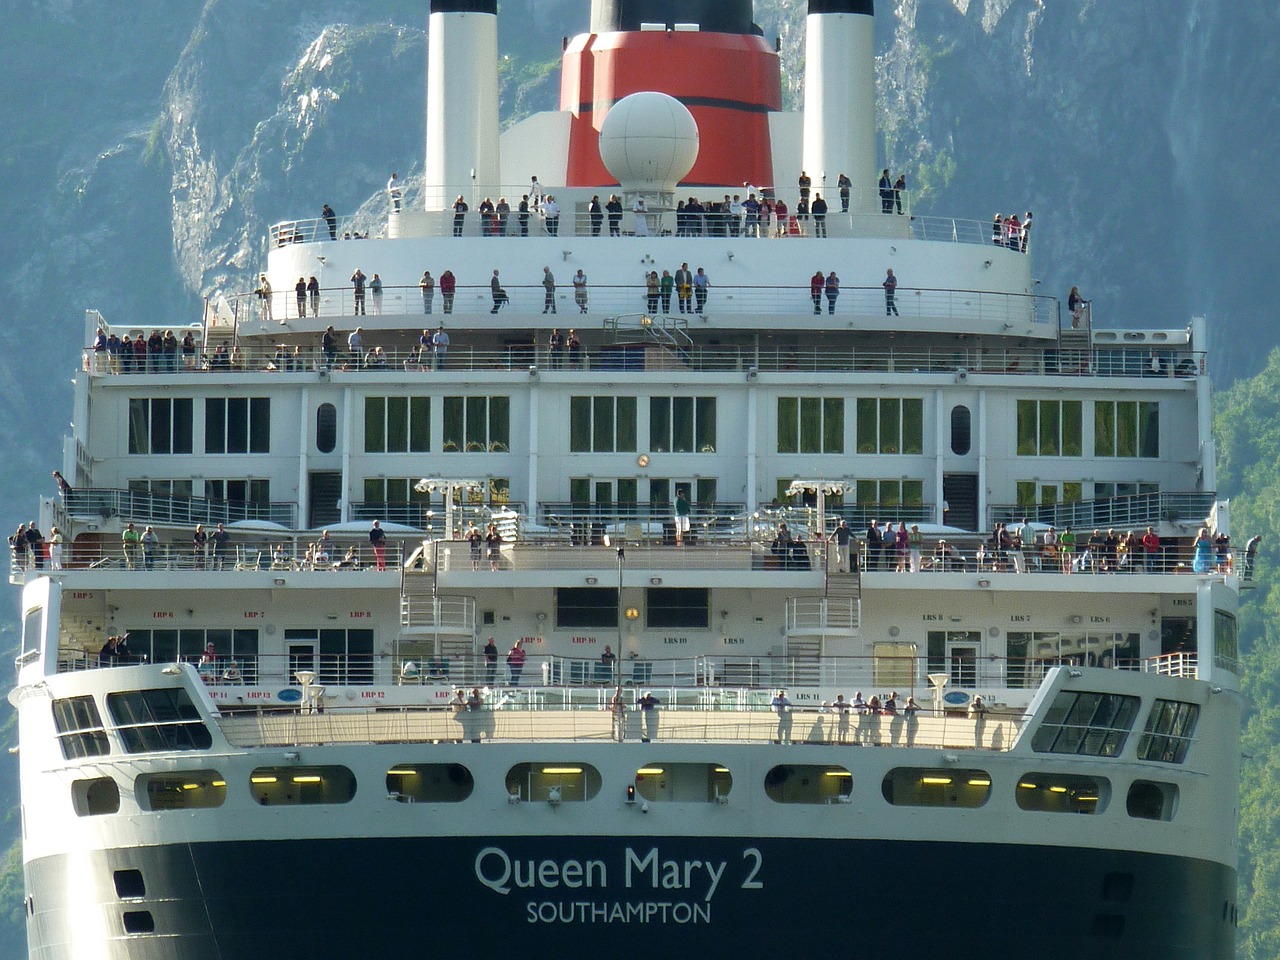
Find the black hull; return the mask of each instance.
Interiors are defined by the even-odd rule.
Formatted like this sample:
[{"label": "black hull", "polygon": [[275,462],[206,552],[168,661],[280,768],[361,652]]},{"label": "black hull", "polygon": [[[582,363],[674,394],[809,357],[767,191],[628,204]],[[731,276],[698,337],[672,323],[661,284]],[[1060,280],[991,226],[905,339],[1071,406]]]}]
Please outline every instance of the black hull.
[{"label": "black hull", "polygon": [[[881,952],[888,944],[917,956],[968,958],[1031,956],[1046,960],[1229,960],[1234,956],[1235,871],[1217,863],[1131,852],[1022,845],[853,840],[526,837],[485,839],[428,838],[319,840],[303,842],[211,842],[122,849],[35,861],[26,866],[30,960],[301,960],[398,956],[425,949],[474,955],[580,956],[584,948],[619,956],[656,935],[685,955],[758,957],[780,938],[787,953],[833,948]],[[529,861],[543,886],[529,889]]]}]

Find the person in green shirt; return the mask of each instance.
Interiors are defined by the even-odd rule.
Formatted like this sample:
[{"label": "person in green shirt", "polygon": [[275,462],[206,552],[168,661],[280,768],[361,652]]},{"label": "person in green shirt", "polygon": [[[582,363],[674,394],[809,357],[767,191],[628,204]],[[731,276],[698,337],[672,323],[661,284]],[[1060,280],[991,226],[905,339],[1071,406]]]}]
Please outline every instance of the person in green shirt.
[{"label": "person in green shirt", "polygon": [[140,536],[133,523],[129,523],[121,535],[122,548],[127,569],[131,570],[136,569],[140,543]]},{"label": "person in green shirt", "polygon": [[682,488],[676,492],[676,498],[674,504],[674,516],[675,540],[677,545],[683,545],[684,535],[690,530],[690,505]]},{"label": "person in green shirt", "polygon": [[1067,528],[1058,536],[1058,550],[1062,566],[1062,571],[1068,574],[1072,573],[1072,564],[1076,541],[1076,536],[1073,531]]},{"label": "person in green shirt", "polygon": [[661,306],[663,314],[668,314],[670,311],[671,298],[674,290],[674,279],[668,270],[664,270],[659,282],[660,290]]}]

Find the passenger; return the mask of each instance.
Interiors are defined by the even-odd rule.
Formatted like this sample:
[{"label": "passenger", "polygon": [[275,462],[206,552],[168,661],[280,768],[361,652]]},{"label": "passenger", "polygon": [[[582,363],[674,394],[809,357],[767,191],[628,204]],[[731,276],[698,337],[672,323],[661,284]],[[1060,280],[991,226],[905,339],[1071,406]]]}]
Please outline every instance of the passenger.
[{"label": "passenger", "polygon": [[1064,573],[1069,574],[1073,572],[1073,560],[1076,543],[1076,535],[1071,529],[1067,527],[1058,538],[1058,550],[1061,561],[1061,568]]},{"label": "passenger", "polygon": [[844,695],[839,694],[831,707],[837,717],[837,743],[846,744],[848,739],[850,716],[852,705],[849,701],[845,700]]},{"label": "passenger", "polygon": [[785,689],[779,689],[772,701],[771,706],[777,717],[774,744],[792,743],[792,734],[793,718],[791,701],[787,698]]},{"label": "passenger", "polygon": [[642,732],[641,741],[647,743],[656,738],[658,729],[658,708],[661,701],[653,695],[652,691],[645,691],[643,695],[636,701],[641,712],[642,724]]},{"label": "passenger", "polygon": [[224,683],[235,685],[243,684],[243,676],[237,661],[231,660],[221,676]]},{"label": "passenger", "polygon": [[883,714],[892,716],[897,715],[898,711],[897,706],[897,700],[898,694],[894,690],[884,701],[881,708]]},{"label": "passenger", "polygon": [[522,646],[522,640],[516,640],[507,655],[506,660],[509,669],[512,686],[519,686],[521,676],[526,659],[526,654]]}]

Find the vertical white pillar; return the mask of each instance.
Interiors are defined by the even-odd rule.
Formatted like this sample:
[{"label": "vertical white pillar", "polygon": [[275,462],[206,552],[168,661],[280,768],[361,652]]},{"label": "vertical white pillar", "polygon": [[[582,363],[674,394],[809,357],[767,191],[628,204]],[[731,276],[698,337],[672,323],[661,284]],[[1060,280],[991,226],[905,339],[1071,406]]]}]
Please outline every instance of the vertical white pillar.
[{"label": "vertical white pillar", "polygon": [[472,207],[475,193],[498,193],[500,174],[498,100],[497,0],[432,0],[428,29],[428,76],[424,201],[427,211],[447,210],[460,193]]},{"label": "vertical white pillar", "polygon": [[[810,0],[806,22],[803,168],[829,203],[837,196],[837,179],[842,172],[849,176],[854,185],[851,213],[871,213],[879,210],[874,187],[878,177],[874,53],[874,18],[869,0]],[[789,195],[790,185],[782,185]]]}]

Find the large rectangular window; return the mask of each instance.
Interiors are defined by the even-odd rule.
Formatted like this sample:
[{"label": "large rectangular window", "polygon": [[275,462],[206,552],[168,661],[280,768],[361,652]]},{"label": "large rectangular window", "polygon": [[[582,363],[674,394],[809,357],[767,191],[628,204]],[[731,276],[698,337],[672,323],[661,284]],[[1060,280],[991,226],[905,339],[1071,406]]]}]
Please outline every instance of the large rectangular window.
[{"label": "large rectangular window", "polygon": [[456,396],[443,398],[443,422],[442,449],[446,452],[507,452],[510,448],[510,398],[505,396],[478,396],[460,397]]},{"label": "large rectangular window", "polygon": [[368,684],[373,682],[374,673],[373,660],[374,631],[367,629],[355,629],[333,628],[325,629],[296,628],[283,631],[286,647],[311,642],[317,645],[319,654],[318,681],[325,684]]},{"label": "large rectangular window", "polygon": [[206,497],[213,499],[263,504],[270,503],[269,478],[253,478],[251,479],[208,479],[204,480]]},{"label": "large rectangular window", "polygon": [[110,746],[100,716],[92,695],[53,700],[53,711],[58,739],[64,758],[68,760],[109,754]]},{"label": "large rectangular window", "polygon": [[1019,456],[1049,456],[1078,457],[1083,455],[1082,432],[1082,401],[1038,400],[1018,400],[1016,408],[1016,451]]},{"label": "large rectangular window", "polygon": [[205,453],[213,454],[268,453],[270,436],[270,399],[265,397],[233,397],[229,398],[205,398]]},{"label": "large rectangular window", "polygon": [[202,720],[198,709],[184,688],[158,688],[107,694],[107,705],[127,753],[161,752],[208,749],[212,742],[211,735]]},{"label": "large rectangular window", "polygon": [[777,403],[777,447],[779,453],[844,453],[844,399],[820,397],[779,397]]},{"label": "large rectangular window", "polygon": [[370,453],[430,452],[430,398],[422,396],[365,397],[365,410],[364,451]]},{"label": "large rectangular window", "polygon": [[430,492],[418,492],[414,487],[418,481],[413,478],[394,478],[370,477],[363,480],[364,501],[368,504],[397,504],[416,503],[425,505],[430,502]]},{"label": "large rectangular window", "polygon": [[556,627],[561,628],[594,628],[616,627],[618,623],[618,590],[614,588],[557,588],[556,592]]},{"label": "large rectangular window", "polygon": [[923,450],[923,399],[859,398],[857,402],[857,434],[856,449],[859,454],[921,454]]},{"label": "large rectangular window", "polygon": [[259,633],[256,629],[132,629],[128,630],[128,656],[139,658],[139,662],[168,663],[183,661],[195,663],[200,659],[207,645],[212,643],[218,658],[218,674],[234,660],[246,684],[256,683],[258,668]]},{"label": "large rectangular window", "polygon": [[570,452],[634,452],[637,448],[637,401],[635,397],[587,396],[570,397]]},{"label": "large rectangular window", "polygon": [[128,439],[129,454],[189,454],[193,452],[193,400],[189,398],[131,398],[129,402]]},{"label": "large rectangular window", "polygon": [[1139,697],[1107,693],[1060,691],[1032,738],[1032,749],[1037,752],[1109,757],[1119,757],[1135,720],[1140,703]]},{"label": "large rectangular window", "polygon": [[709,588],[647,588],[646,595],[646,627],[651,628],[706,628],[710,626]]},{"label": "large rectangular window", "polygon": [[716,397],[650,397],[650,449],[655,452],[692,452],[715,453],[717,441]]},{"label": "large rectangular window", "polygon": [[[904,507],[918,508],[923,506],[923,481],[911,479],[887,479],[883,480],[867,479],[858,479],[853,491],[846,493],[846,498],[851,494],[858,505],[868,511],[875,512],[877,508],[893,508]],[[828,499],[828,504],[833,503],[832,499]]]},{"label": "large rectangular window", "polygon": [[1026,507],[1078,502],[1083,499],[1083,484],[1079,482],[1043,482],[1034,480],[1016,481],[1016,505]]},{"label": "large rectangular window", "polygon": [[1198,720],[1199,706],[1194,703],[1157,699],[1147,719],[1137,752],[1139,759],[1173,763],[1183,763],[1193,739]]},{"label": "large rectangular window", "polygon": [[1095,416],[1095,455],[1099,457],[1128,457],[1157,458],[1159,454],[1159,406],[1158,402],[1138,401],[1096,401],[1094,406]]}]

